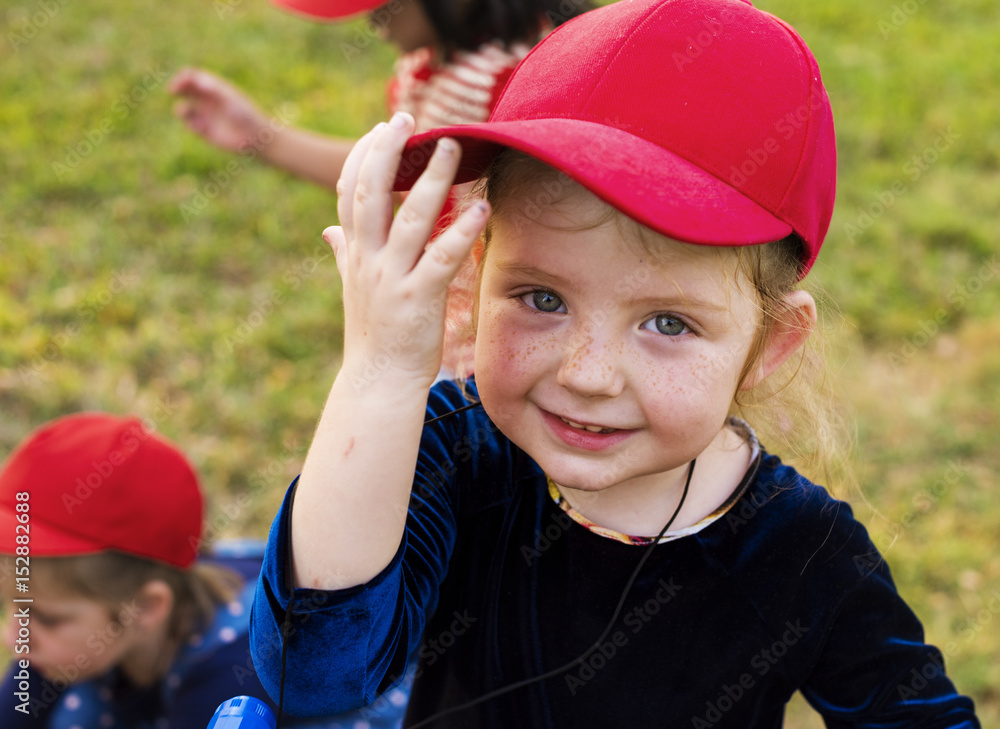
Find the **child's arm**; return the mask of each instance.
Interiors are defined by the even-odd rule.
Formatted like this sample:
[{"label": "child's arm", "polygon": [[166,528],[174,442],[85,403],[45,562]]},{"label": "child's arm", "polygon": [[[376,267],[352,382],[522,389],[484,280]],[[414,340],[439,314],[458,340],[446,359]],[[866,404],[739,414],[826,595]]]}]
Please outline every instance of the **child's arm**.
[{"label": "child's arm", "polygon": [[191,130],[219,148],[234,152],[256,150],[264,161],[289,173],[334,190],[354,140],[328,137],[290,126],[263,113],[246,94],[219,77],[202,70],[188,68],[179,72],[169,83],[169,91],[181,98],[174,111]]},{"label": "child's arm", "polygon": [[427,169],[393,220],[391,188],[402,148],[413,130],[413,119],[398,113],[388,125],[382,123],[360,141],[347,160],[338,189],[341,227],[324,232],[333,247],[344,288],[345,339],[343,364],[336,378],[302,470],[290,523],[295,585],[315,589],[341,589],[366,583],[389,565],[401,544],[429,389],[440,367],[444,326],[444,303],[447,287],[484,226],[488,212],[485,203],[472,206],[427,249],[427,242],[454,177],[460,155],[457,143],[442,139]]}]

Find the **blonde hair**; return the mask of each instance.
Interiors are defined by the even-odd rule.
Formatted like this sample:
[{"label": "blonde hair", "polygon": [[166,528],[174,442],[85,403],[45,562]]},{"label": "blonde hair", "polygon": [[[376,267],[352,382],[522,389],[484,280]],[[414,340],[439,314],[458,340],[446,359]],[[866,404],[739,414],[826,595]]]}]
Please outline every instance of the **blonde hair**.
[{"label": "blonde hair", "polygon": [[217,607],[234,599],[243,584],[241,577],[227,568],[197,562],[187,570],[118,551],[109,551],[94,554],[60,557],[46,557],[32,562],[33,578],[38,571],[41,577],[65,593],[86,598],[105,605],[113,620],[118,620],[123,609],[150,581],[161,580],[168,585],[175,597],[166,637],[181,644],[213,620]]},{"label": "blonde hair", "polygon": [[[853,440],[841,405],[836,400],[825,357],[822,326],[818,326],[802,347],[766,379],[750,388],[741,387],[758,366],[769,336],[778,322],[791,326],[787,295],[800,286],[801,243],[795,236],[760,245],[713,248],[721,256],[735,256],[737,287],[744,280],[752,286],[761,317],[732,402],[731,414],[746,420],[757,433],[761,442],[790,465],[835,491],[857,490],[849,462]],[[511,202],[518,201],[520,215],[531,218],[577,183],[540,161],[508,148],[495,159],[477,190],[492,206],[491,220],[509,214]],[[653,253],[665,238],[641,225],[607,204],[602,212],[582,227],[597,227],[611,220]],[[482,266],[478,266],[471,306],[464,309],[461,320],[451,319],[453,331],[463,330],[468,341],[475,339],[474,320]],[[484,232],[481,256],[485,256],[494,229],[491,221]]]}]

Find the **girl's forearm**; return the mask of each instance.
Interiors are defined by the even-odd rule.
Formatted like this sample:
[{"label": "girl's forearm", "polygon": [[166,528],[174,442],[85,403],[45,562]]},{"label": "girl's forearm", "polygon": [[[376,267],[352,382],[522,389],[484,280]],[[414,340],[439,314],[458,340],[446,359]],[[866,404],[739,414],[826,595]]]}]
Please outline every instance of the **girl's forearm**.
[{"label": "girl's forearm", "polygon": [[366,381],[364,367],[355,372],[342,369],[332,387],[302,471],[293,506],[291,534],[296,586],[317,589],[345,589],[371,580],[390,563],[402,539],[427,398],[426,386],[383,378]]}]

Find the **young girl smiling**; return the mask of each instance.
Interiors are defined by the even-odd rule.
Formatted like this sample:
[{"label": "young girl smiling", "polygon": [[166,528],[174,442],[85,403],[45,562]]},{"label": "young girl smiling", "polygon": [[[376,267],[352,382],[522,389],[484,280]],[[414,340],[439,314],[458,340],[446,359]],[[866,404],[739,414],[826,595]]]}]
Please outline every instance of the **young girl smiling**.
[{"label": "young girl smiling", "polygon": [[[792,28],[740,0],[623,0],[565,24],[519,65],[488,123],[437,130],[411,139],[413,120],[401,114],[360,140],[339,183],[341,227],[326,230],[344,283],[345,353],[304,466],[273,526],[251,623],[255,645],[284,638],[286,661],[258,659],[263,683],[296,714],[360,706],[399,681],[410,658],[419,658],[406,725],[448,727],[780,727],[786,702],[799,689],[831,726],[977,727],[971,701],[957,694],[913,615],[851,510],[763,449],[751,425],[735,416],[741,403],[784,387],[817,320],[813,297],[796,287],[819,253],[833,211],[835,165],[832,113],[814,59]],[[482,242],[474,307],[476,372],[467,382],[432,384],[441,362],[447,284],[477,240]],[[451,182],[485,179],[485,196],[429,245],[435,217]],[[773,418],[789,439],[812,440],[819,432],[791,432],[793,421],[781,410]],[[411,194],[392,218],[392,180]]]}]

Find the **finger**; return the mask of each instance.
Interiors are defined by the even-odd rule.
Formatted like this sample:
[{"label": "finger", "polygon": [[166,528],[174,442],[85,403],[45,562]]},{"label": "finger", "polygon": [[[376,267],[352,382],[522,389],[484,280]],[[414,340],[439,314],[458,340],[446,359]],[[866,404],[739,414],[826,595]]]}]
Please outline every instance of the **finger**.
[{"label": "finger", "polygon": [[438,142],[425,170],[414,185],[392,222],[389,238],[389,248],[393,250],[393,259],[398,260],[404,271],[409,271],[418,261],[431,237],[438,218],[452,186],[461,156],[460,146],[453,139],[441,138]]},{"label": "finger", "polygon": [[353,205],[358,176],[362,161],[376,134],[385,126],[384,122],[377,125],[369,132],[359,139],[349,153],[346,159],[336,186],[338,199],[337,206],[339,220],[347,240],[354,240],[354,222]]},{"label": "finger", "polygon": [[413,270],[413,275],[418,285],[424,285],[436,291],[444,292],[451,281],[456,275],[484,229],[489,216],[490,208],[486,201],[479,200],[460,215],[457,220],[428,247]]},{"label": "finger", "polygon": [[167,89],[170,94],[178,94],[182,93],[189,83],[194,70],[189,67],[185,67],[176,73],[167,84]]},{"label": "finger", "polygon": [[346,280],[347,258],[344,254],[346,249],[346,240],[342,227],[338,226],[332,226],[325,228],[322,234],[323,239],[330,245],[333,253],[342,282]]},{"label": "finger", "polygon": [[170,91],[175,94],[186,96],[198,96],[219,93],[220,80],[212,74],[199,69],[187,68],[178,73],[171,82]]},{"label": "finger", "polygon": [[405,113],[397,112],[388,123],[374,135],[372,144],[365,155],[358,173],[354,194],[353,220],[357,241],[375,249],[381,249],[387,240],[393,209],[393,199],[392,190],[402,151],[408,138],[412,135],[414,127],[413,117]]}]

